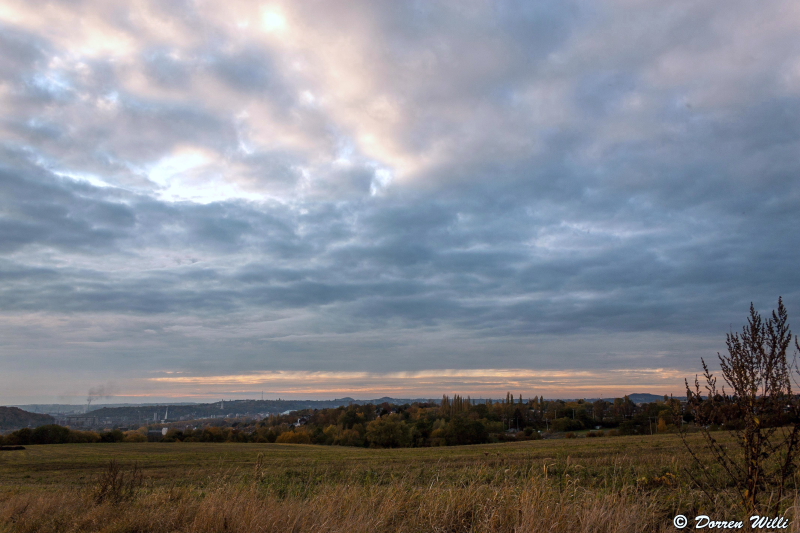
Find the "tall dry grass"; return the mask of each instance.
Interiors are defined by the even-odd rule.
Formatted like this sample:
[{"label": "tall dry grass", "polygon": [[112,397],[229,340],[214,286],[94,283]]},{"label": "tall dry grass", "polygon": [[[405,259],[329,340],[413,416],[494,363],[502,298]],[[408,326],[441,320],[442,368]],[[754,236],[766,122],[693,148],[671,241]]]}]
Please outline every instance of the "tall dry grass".
[{"label": "tall dry grass", "polygon": [[[717,464],[703,455],[700,464],[692,463],[676,436],[571,440],[512,445],[414,450],[359,450],[293,445],[119,445],[118,449],[88,445],[42,447],[0,459],[0,475],[15,482],[0,482],[0,533],[158,532],[453,532],[675,532],[671,519],[678,513],[691,518],[703,513],[721,521],[746,518],[736,506],[736,493]],[[792,523],[788,531],[800,532],[794,518],[800,500],[794,493],[779,506]],[[691,478],[707,477],[716,489],[710,495],[698,489]]]},{"label": "tall dry grass", "polygon": [[204,495],[176,489],[151,492],[131,501],[95,503],[81,494],[23,494],[6,497],[0,503],[0,515],[7,531],[31,533],[104,532],[198,532],[347,532],[501,532],[516,531],[605,532],[672,531],[671,524],[654,499],[641,499],[633,489],[604,494],[581,490],[555,490],[544,480],[526,484],[470,485],[459,487],[431,486],[423,489],[399,481],[387,486],[326,486],[311,497],[279,497],[261,492],[257,488],[221,487]]},{"label": "tall dry grass", "polygon": [[[701,511],[720,519],[735,519],[723,490],[718,501],[698,508],[698,492],[676,485],[670,476],[644,480],[586,484],[581,481],[579,465],[546,465],[519,467],[476,465],[464,467],[454,475],[445,468],[425,471],[408,468],[371,477],[358,470],[347,473],[311,469],[293,474],[270,475],[257,460],[251,473],[227,472],[205,486],[141,486],[124,498],[97,499],[110,475],[100,475],[82,491],[13,493],[0,495],[0,531],[19,533],[57,533],[90,532],[124,533],[309,532],[547,532],[616,533],[676,531],[671,522],[678,509],[689,517]],[[797,501],[787,511],[792,517]],[[800,530],[794,523],[788,531]],[[119,465],[109,465],[109,469],[119,469]]]}]

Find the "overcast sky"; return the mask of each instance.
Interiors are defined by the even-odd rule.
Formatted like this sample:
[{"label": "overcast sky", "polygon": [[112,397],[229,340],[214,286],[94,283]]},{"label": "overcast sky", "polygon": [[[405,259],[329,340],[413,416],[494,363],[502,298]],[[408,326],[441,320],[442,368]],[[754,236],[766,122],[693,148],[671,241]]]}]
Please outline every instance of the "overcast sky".
[{"label": "overcast sky", "polygon": [[259,4],[247,1],[2,1],[0,14],[0,403],[83,401],[90,389],[119,401],[140,398],[342,397],[418,397],[454,393],[501,397],[506,391],[547,397],[610,396],[636,392],[683,393],[683,381],[724,348],[725,333],[742,327],[751,301],[765,313],[782,297],[800,331],[800,2],[787,1],[400,2],[312,1]]}]

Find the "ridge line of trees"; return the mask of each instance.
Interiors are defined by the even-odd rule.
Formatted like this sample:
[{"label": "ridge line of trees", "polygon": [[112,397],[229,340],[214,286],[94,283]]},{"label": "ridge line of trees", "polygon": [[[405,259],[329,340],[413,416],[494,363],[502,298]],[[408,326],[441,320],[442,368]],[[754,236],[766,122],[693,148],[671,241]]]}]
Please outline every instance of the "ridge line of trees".
[{"label": "ridge line of trees", "polygon": [[[367,404],[325,409],[307,409],[284,415],[273,415],[259,422],[243,420],[206,422],[203,427],[172,427],[162,440],[169,442],[231,442],[292,443],[392,448],[461,445],[521,440],[532,440],[559,433],[571,436],[575,431],[590,430],[587,436],[642,434],[675,431],[673,416],[676,409],[681,409],[681,402],[665,397],[664,401],[637,405],[626,396],[612,401],[578,401],[546,400],[541,396],[526,400],[520,396],[515,399],[509,392],[504,400],[477,403],[468,396],[443,396],[440,403],[427,402],[399,405],[384,403],[380,405]],[[125,432],[118,430],[107,432],[78,431],[53,425],[32,429],[22,429],[0,438],[0,444],[16,445],[91,442],[142,442],[148,440],[148,426]]]}]

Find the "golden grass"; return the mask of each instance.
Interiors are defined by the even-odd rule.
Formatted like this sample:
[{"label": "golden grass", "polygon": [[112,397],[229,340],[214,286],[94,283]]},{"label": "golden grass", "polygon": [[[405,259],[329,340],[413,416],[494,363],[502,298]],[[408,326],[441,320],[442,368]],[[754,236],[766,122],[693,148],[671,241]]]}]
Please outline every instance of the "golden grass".
[{"label": "golden grass", "polygon": [[358,486],[326,487],[311,498],[279,498],[265,495],[254,489],[219,488],[200,498],[181,490],[161,490],[150,493],[129,504],[119,505],[105,504],[93,505],[78,494],[27,494],[3,499],[1,516],[7,531],[48,533],[93,531],[112,532],[273,532],[336,532],[507,531],[560,531],[601,532],[624,531],[666,531],[670,529],[654,504],[640,501],[632,491],[602,494],[578,490],[558,491],[540,480],[526,484],[504,483],[493,486],[473,484],[461,487],[443,487],[436,484],[423,488],[398,482],[387,486]]},{"label": "golden grass", "polygon": [[[671,520],[677,513],[692,517],[702,512],[718,519],[742,518],[731,507],[731,493],[722,481],[711,502],[693,487],[682,467],[689,460],[677,436],[581,439],[435,449],[373,450],[295,445],[220,444],[141,444],[40,446],[0,455],[0,531],[5,532],[269,532],[506,532],[510,531],[597,532],[676,531]],[[136,461],[145,473],[144,485],[131,497],[117,502],[92,498],[110,458],[131,465]],[[797,500],[786,503],[788,517],[793,518]],[[787,531],[800,531],[794,522]]]}]

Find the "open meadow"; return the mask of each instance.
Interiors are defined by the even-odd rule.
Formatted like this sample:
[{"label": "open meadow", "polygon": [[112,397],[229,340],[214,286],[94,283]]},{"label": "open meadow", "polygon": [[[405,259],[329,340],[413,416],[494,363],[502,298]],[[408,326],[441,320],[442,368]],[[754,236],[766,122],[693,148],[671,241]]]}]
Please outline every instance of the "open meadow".
[{"label": "open meadow", "polygon": [[[677,513],[691,517],[704,513],[719,519],[733,519],[742,514],[731,507],[732,497],[721,476],[718,493],[707,496],[693,487],[686,468],[691,466],[690,458],[678,435],[584,438],[440,448],[373,449],[283,444],[190,443],[90,444],[29,446],[25,451],[0,452],[0,532],[145,532],[370,531],[580,531],[605,532],[676,531],[671,520]],[[787,499],[785,516],[793,518],[796,503]],[[799,531],[793,521],[788,531]]]}]

